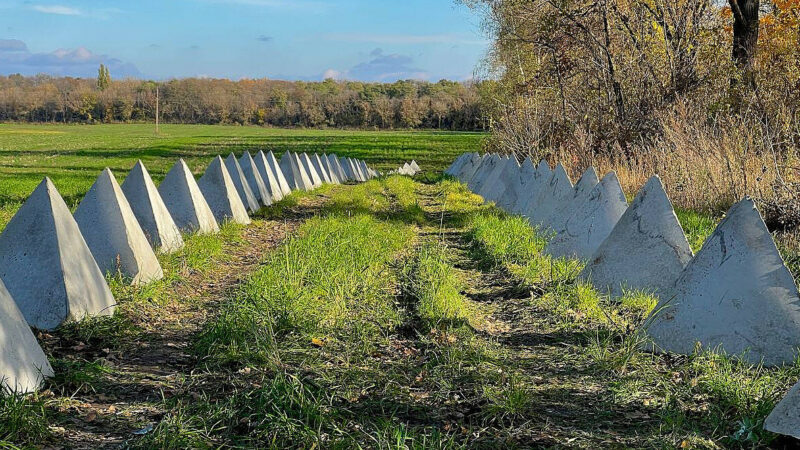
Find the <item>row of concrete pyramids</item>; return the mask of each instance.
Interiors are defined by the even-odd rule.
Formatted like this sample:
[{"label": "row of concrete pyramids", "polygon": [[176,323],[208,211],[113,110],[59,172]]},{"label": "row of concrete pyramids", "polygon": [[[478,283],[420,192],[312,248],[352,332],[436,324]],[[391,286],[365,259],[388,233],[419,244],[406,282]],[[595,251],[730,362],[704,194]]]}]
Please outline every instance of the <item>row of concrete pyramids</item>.
[{"label": "row of concrete pyramids", "polygon": [[104,277],[106,273],[118,271],[133,284],[146,283],[164,277],[155,252],[173,252],[184,245],[181,233],[214,233],[225,220],[248,225],[249,213],[270,205],[295,189],[311,190],[323,183],[361,182],[378,175],[362,161],[328,155],[286,153],[279,164],[272,152],[253,155],[247,152],[238,160],[232,153],[224,160],[218,156],[212,160],[202,177],[197,181],[183,160],[176,162],[157,189],[142,161],[137,162],[120,187],[110,169],[104,169],[72,215],[50,178],[45,178],[10,221],[0,236],[0,388],[21,393],[35,390],[53,371],[29,326],[48,331],[65,321],[114,313],[116,303]]},{"label": "row of concrete pyramids", "polygon": [[[655,292],[659,297],[659,304],[647,321],[646,332],[653,350],[690,354],[698,342],[705,348],[740,356],[746,361],[770,366],[794,363],[800,346],[800,296],[795,283],[753,201],[748,197],[733,205],[697,254],[693,254],[659,178],[655,175],[641,189],[629,206],[614,171],[599,180],[595,170],[590,167],[574,186],[560,163],[553,171],[545,160],[536,165],[528,158],[520,165],[515,158],[473,154],[462,154],[445,172],[468,184],[469,188],[508,212],[528,217],[532,225],[554,234],[546,249],[552,256],[570,256],[588,260],[581,277],[617,297],[627,288]],[[800,437],[800,386],[798,382],[768,418],[764,428],[774,432]]]},{"label": "row of concrete pyramids", "polygon": [[414,159],[409,163],[405,163],[400,167],[388,173],[395,173],[401,175],[413,176],[420,172],[421,170],[419,166]]}]

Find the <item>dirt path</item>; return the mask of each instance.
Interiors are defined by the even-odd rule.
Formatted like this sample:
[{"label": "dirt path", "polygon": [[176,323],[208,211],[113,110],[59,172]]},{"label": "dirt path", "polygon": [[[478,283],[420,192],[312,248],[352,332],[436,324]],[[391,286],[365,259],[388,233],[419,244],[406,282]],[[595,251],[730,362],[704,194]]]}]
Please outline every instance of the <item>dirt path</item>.
[{"label": "dirt path", "polygon": [[[158,423],[166,412],[161,406],[172,397],[189,392],[202,376],[195,373],[196,361],[189,351],[193,336],[216,311],[220,302],[257,268],[265,253],[276,247],[322,206],[326,197],[303,198],[297,206],[284,211],[280,220],[255,220],[241,231],[240,239],[223,242],[222,257],[215,260],[213,270],[199,271],[186,270],[166,291],[166,302],[144,306],[129,316],[136,331],[129,342],[111,343],[67,331],[41,335],[48,353],[57,359],[65,376],[57,378],[44,396],[53,396],[47,407],[56,419],[52,428],[60,448],[118,448]],[[126,334],[115,329],[117,336]]]}]

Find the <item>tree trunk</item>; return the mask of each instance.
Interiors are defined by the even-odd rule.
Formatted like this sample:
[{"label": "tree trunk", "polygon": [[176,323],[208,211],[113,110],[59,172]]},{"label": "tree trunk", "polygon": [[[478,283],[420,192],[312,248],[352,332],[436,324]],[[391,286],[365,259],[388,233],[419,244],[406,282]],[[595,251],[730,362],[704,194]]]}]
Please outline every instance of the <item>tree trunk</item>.
[{"label": "tree trunk", "polygon": [[741,70],[746,81],[750,84],[754,83],[752,72],[757,45],[759,30],[759,0],[729,0],[734,19],[733,30],[733,39],[732,58],[737,67]]}]

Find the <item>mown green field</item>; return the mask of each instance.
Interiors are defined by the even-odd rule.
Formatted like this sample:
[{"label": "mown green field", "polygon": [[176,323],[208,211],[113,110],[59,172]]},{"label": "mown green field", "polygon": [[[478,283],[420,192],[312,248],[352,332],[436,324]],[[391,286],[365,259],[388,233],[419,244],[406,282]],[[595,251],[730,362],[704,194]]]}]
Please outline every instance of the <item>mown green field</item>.
[{"label": "mown green field", "polygon": [[442,170],[461,152],[478,150],[485,135],[478,133],[462,133],[411,131],[363,131],[295,129],[208,125],[163,125],[157,136],[152,124],[56,125],[0,124],[0,226],[4,225],[19,205],[45,176],[51,177],[69,205],[76,206],[99,172],[106,167],[110,167],[121,181],[137,159],[142,159],[156,180],[162,178],[177,158],[184,158],[195,173],[200,174],[211,156],[233,152],[272,150],[278,157],[287,150],[327,153],[360,158],[381,171],[395,168],[400,162],[415,159],[426,170]]}]

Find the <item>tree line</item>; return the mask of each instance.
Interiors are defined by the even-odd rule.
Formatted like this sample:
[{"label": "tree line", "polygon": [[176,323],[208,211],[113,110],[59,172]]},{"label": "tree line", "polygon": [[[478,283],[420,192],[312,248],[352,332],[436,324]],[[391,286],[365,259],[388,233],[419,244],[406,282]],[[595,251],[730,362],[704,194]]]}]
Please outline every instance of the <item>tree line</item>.
[{"label": "tree line", "polygon": [[155,120],[157,98],[160,121],[167,123],[263,125],[294,127],[350,127],[387,129],[398,128],[418,128],[469,131],[486,129],[480,92],[483,84],[472,82],[456,82],[443,80],[435,83],[405,80],[392,83],[375,83],[327,80],[319,82],[285,81],[262,79],[246,79],[240,80],[187,78],[158,82],[131,79],[112,80],[106,69],[101,66],[97,79],[43,76],[26,77],[20,75],[0,76],[0,121],[74,123],[140,122]]}]

